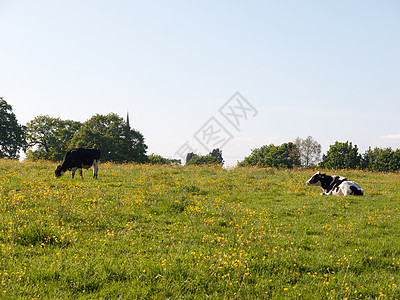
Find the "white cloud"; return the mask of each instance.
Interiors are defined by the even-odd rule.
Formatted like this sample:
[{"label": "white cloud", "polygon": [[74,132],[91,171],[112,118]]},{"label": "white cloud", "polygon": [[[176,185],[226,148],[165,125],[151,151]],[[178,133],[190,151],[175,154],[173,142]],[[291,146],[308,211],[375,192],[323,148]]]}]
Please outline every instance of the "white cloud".
[{"label": "white cloud", "polygon": [[390,134],[388,135],[382,136],[379,138],[383,139],[387,139],[394,140],[400,139],[400,134]]}]

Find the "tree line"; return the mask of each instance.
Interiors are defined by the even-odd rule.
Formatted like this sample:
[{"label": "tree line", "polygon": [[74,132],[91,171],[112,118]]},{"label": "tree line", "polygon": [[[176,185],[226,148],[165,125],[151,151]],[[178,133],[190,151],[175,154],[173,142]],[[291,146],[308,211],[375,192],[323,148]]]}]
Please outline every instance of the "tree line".
[{"label": "tree line", "polygon": [[[64,120],[48,116],[38,116],[23,126],[19,124],[11,106],[0,96],[0,158],[18,159],[21,150],[26,153],[26,159],[31,160],[43,159],[53,161],[60,161],[69,149],[81,147],[96,147],[100,149],[102,161],[147,163],[156,164],[182,164],[179,159],[168,159],[156,154],[146,155],[147,148],[144,137],[140,132],[131,128],[128,121],[113,113],[106,115],[95,115],[83,123],[71,120]],[[400,149],[382,148],[367,149],[362,155],[356,146],[349,142],[335,142],[321,158],[321,145],[310,136],[305,139],[296,138],[294,142],[290,142],[279,145],[269,144],[253,150],[251,154],[238,163],[238,166],[250,166],[284,168],[307,167],[319,167],[331,169],[362,169],[376,171],[400,171]],[[213,164],[222,166],[224,162],[221,149],[216,149],[204,156],[193,153],[188,153],[186,159],[186,165],[208,165]]]},{"label": "tree line", "polygon": [[272,145],[267,145],[253,150],[251,154],[238,164],[238,166],[250,166],[269,167],[284,168],[307,167],[319,167],[329,169],[359,169],[375,171],[385,171],[392,172],[400,170],[400,149],[393,150],[389,147],[384,149],[380,148],[368,149],[364,154],[359,153],[358,147],[350,142],[340,142],[336,141],[320,159],[321,146],[310,136],[306,139],[297,138],[295,142],[285,143],[279,146]]},{"label": "tree line", "polygon": [[0,97],[0,158],[5,158],[18,159],[21,150],[26,153],[26,159],[31,160],[36,160],[41,159],[53,161],[60,161],[68,150],[81,147],[95,147],[100,149],[102,161],[125,162],[134,162],[141,163],[148,162],[148,158],[146,154],[147,148],[142,134],[138,131],[130,128],[130,124],[114,113],[106,115],[95,115],[83,123],[71,120],[65,120],[48,116],[38,116],[23,126],[18,123],[11,106],[4,99]]}]

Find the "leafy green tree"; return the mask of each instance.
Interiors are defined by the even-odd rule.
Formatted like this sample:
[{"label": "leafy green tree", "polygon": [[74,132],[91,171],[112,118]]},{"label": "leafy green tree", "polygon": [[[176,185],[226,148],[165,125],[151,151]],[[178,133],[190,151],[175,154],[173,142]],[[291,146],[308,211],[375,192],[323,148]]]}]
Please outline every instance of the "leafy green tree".
[{"label": "leafy green tree", "polygon": [[250,156],[246,157],[243,161],[238,164],[238,166],[252,166],[265,167],[288,168],[292,168],[301,165],[300,160],[299,152],[295,144],[291,142],[285,143],[279,146],[276,146],[272,144],[263,146],[260,148],[253,150]]},{"label": "leafy green tree", "polygon": [[356,145],[353,146],[352,143],[347,141],[346,143],[338,142],[336,141],[334,145],[331,145],[327,153],[323,155],[322,160],[320,166],[324,168],[335,169],[355,169],[361,167],[361,156],[358,152],[358,149]]},{"label": "leafy green tree", "polygon": [[165,158],[159,155],[153,154],[152,154],[148,156],[148,162],[151,164],[170,165],[177,165],[181,164],[181,160],[177,159],[171,159]]},{"label": "leafy green tree", "polygon": [[196,153],[188,153],[186,159],[186,165],[218,165],[222,166],[224,162],[224,160],[222,156],[222,150],[218,149],[213,149],[210,153],[204,156],[195,154]]},{"label": "leafy green tree", "polygon": [[379,148],[376,148],[372,150],[370,147],[363,155],[361,159],[361,168],[363,169],[367,169],[372,170],[374,162],[375,161],[377,157],[377,153],[379,150]]},{"label": "leafy green tree", "polygon": [[186,156],[186,160],[185,164],[187,165],[191,159],[195,157],[196,156],[198,155],[192,152],[189,153],[188,152]]},{"label": "leafy green tree", "polygon": [[32,160],[43,159],[53,161],[57,161],[62,160],[65,153],[68,149],[69,143],[73,136],[78,132],[82,125],[80,122],[69,120],[62,120],[59,118],[55,118],[44,115],[36,117],[26,125],[27,153],[27,159]]},{"label": "leafy green tree", "polygon": [[188,165],[220,165],[216,157],[214,157],[210,155],[203,155],[205,156],[199,155],[195,155],[185,164]]},{"label": "leafy green tree", "polygon": [[70,145],[71,148],[80,147],[96,147],[101,150],[101,161],[126,162],[136,162],[140,163],[147,162],[148,159],[146,154],[147,146],[144,142],[144,137],[140,132],[131,129],[129,125],[120,117],[113,113],[106,115],[101,115],[97,114],[85,122],[79,131],[72,139]]},{"label": "leafy green tree", "polygon": [[2,96],[0,99],[0,158],[6,158],[19,159],[19,151],[24,149],[25,145],[24,127],[18,123],[17,119],[15,115],[12,110],[12,106],[5,101]]},{"label": "leafy green tree", "polygon": [[393,163],[394,166],[393,171],[397,171],[400,170],[400,149],[397,149],[393,151],[392,159]]},{"label": "leafy green tree", "polygon": [[396,149],[395,151],[390,148],[381,149],[376,147],[377,148],[367,150],[362,157],[361,166],[364,169],[368,169],[374,171],[390,171],[388,172],[396,171],[400,169],[400,150]]},{"label": "leafy green tree", "polygon": [[222,156],[222,150],[221,150],[217,148],[218,149],[213,149],[211,153],[209,154],[211,157],[215,157],[217,161],[217,163],[221,165],[222,167],[224,163],[224,160]]}]

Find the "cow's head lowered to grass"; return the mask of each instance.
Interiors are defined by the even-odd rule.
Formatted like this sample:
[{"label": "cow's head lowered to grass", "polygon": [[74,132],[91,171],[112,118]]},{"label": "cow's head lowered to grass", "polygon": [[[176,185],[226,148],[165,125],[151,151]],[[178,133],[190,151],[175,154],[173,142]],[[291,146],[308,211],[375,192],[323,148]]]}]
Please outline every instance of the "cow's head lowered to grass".
[{"label": "cow's head lowered to grass", "polygon": [[55,178],[58,178],[62,176],[65,172],[64,170],[63,172],[61,165],[58,165],[55,171]]}]

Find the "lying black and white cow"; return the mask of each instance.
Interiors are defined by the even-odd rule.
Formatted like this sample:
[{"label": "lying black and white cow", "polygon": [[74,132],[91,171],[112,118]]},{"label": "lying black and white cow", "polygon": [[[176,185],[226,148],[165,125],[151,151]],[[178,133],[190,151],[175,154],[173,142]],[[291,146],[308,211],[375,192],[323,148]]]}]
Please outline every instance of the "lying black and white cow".
[{"label": "lying black and white cow", "polygon": [[81,178],[82,176],[82,168],[89,169],[93,164],[93,178],[97,179],[97,175],[100,156],[100,150],[96,148],[79,148],[70,150],[66,153],[62,162],[55,170],[55,176],[56,178],[60,177],[68,170],[72,172],[72,178],[74,178],[75,172],[78,168]]},{"label": "lying black and white cow", "polygon": [[318,172],[312,176],[306,183],[309,187],[311,185],[320,186],[323,190],[322,195],[338,195],[336,196],[342,195],[346,196],[349,195],[357,195],[362,196],[364,193],[360,186],[355,182],[348,179],[344,177],[335,175],[331,176]]}]

